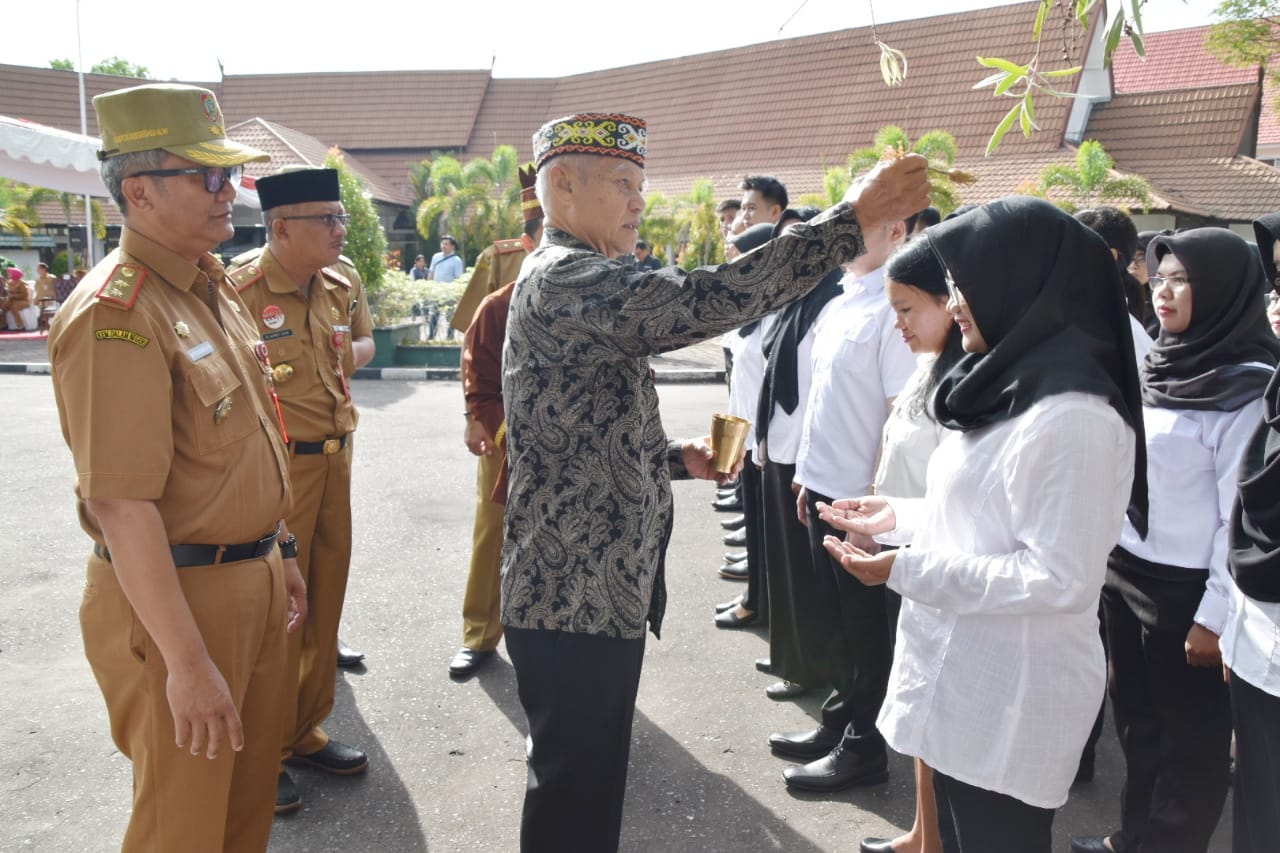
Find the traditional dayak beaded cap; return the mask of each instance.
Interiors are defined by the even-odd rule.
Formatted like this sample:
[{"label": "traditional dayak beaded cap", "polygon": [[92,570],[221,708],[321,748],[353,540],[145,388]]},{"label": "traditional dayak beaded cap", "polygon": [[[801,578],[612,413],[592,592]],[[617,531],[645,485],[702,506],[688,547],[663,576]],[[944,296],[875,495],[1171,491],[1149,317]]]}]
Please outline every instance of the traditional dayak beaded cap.
[{"label": "traditional dayak beaded cap", "polygon": [[521,208],[524,222],[544,219],[544,214],[536,194],[536,168],[532,162],[518,169],[518,175],[521,187]]},{"label": "traditional dayak beaded cap", "polygon": [[588,154],[624,158],[643,168],[645,164],[647,126],[643,119],[622,114],[604,113],[583,113],[552,120],[543,125],[532,138],[536,169],[540,169],[551,158],[565,154]]}]

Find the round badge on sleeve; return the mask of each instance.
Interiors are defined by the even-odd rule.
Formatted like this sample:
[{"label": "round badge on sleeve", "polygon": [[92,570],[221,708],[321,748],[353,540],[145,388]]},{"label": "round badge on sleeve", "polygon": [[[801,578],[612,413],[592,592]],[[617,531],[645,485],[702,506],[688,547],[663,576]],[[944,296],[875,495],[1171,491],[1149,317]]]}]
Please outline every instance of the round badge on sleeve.
[{"label": "round badge on sleeve", "polygon": [[274,330],[281,328],[285,322],[285,314],[282,308],[277,305],[272,304],[265,307],[262,312],[262,320],[264,325],[268,328]]}]

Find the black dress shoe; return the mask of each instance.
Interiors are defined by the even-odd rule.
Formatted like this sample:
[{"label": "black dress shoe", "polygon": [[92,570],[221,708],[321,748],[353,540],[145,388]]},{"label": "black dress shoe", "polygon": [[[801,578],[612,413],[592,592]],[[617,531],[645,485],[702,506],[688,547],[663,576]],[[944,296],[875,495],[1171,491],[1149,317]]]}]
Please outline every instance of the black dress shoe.
[{"label": "black dress shoe", "polygon": [[1074,838],[1071,841],[1070,847],[1071,853],[1120,853],[1109,846],[1107,837],[1086,836]]},{"label": "black dress shoe", "polygon": [[731,610],[743,602],[742,596],[738,596],[733,600],[715,605],[715,612],[718,614]]},{"label": "black dress shoe", "polygon": [[733,531],[743,528],[746,524],[745,515],[740,514],[732,517],[721,522],[720,525],[724,530]]},{"label": "black dress shoe", "polygon": [[806,694],[809,689],[801,685],[786,680],[782,680],[767,687],[765,691],[767,697],[776,701],[783,701],[797,698]]},{"label": "black dress shoe", "polygon": [[308,765],[334,775],[353,775],[361,773],[367,769],[368,759],[364,752],[331,739],[323,749],[306,755],[294,754],[288,760],[293,763]]},{"label": "black dress shoe", "polygon": [[743,508],[742,500],[735,493],[731,493],[730,496],[718,499],[712,502],[712,505],[715,510],[721,512],[741,512]]},{"label": "black dress shoe", "polygon": [[771,658],[761,658],[755,660],[755,667],[757,671],[768,674],[772,672],[771,662]]},{"label": "black dress shoe", "polygon": [[300,793],[294,781],[287,771],[281,770],[278,777],[276,798],[274,811],[276,815],[288,814],[296,811],[300,808],[302,803]]},{"label": "black dress shoe", "polygon": [[745,529],[741,529],[729,533],[722,537],[722,542],[726,545],[733,547],[744,547],[746,544],[746,538]]},{"label": "black dress shoe", "polygon": [[724,564],[719,570],[719,575],[726,579],[738,581],[748,581],[748,565],[746,561]]},{"label": "black dress shoe", "polygon": [[840,791],[853,787],[886,783],[888,779],[888,769],[887,754],[881,753],[871,756],[862,756],[837,746],[828,755],[801,766],[792,766],[783,771],[784,781],[789,788],[823,793]]},{"label": "black dress shoe", "polygon": [[339,637],[337,643],[337,665],[340,667],[353,667],[359,665],[365,659],[365,654],[349,646]]},{"label": "black dress shoe", "polygon": [[737,616],[735,607],[715,615],[715,625],[719,628],[733,629],[746,628],[756,623],[758,619],[758,615],[754,612],[749,613],[746,617]]},{"label": "black dress shoe", "polygon": [[472,676],[486,663],[494,656],[494,650],[480,651],[463,647],[456,654],[449,665],[449,672],[451,677],[458,680],[466,679]]},{"label": "black dress shoe", "polygon": [[841,741],[843,732],[820,726],[814,729],[797,733],[774,733],[769,736],[768,741],[771,750],[778,755],[808,761],[828,755]]},{"label": "black dress shoe", "polygon": [[892,842],[893,840],[874,837],[862,839],[859,848],[859,853],[895,853]]},{"label": "black dress shoe", "polygon": [[742,562],[748,558],[748,554],[745,550],[740,552],[725,552],[723,559],[725,562],[730,563]]}]

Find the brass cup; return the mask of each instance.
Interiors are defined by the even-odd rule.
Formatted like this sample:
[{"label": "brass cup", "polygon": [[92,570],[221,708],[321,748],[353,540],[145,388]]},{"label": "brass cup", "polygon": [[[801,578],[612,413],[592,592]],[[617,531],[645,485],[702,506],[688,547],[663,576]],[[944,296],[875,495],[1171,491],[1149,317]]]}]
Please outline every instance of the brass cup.
[{"label": "brass cup", "polygon": [[751,425],[751,421],[725,414],[712,414],[711,445],[715,453],[712,465],[717,472],[726,474],[730,473],[742,454],[747,433]]}]

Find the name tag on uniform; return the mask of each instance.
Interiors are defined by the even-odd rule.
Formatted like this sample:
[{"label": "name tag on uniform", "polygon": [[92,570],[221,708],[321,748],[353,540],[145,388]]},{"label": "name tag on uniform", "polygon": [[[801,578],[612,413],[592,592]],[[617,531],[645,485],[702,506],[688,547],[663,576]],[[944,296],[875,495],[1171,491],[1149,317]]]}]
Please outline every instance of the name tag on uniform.
[{"label": "name tag on uniform", "polygon": [[332,330],[336,332],[350,332],[350,325],[336,325],[336,324],[332,326]]},{"label": "name tag on uniform", "polygon": [[196,362],[214,353],[214,348],[211,342],[206,341],[192,347],[187,350],[187,354],[192,361]]},{"label": "name tag on uniform", "polygon": [[263,341],[270,341],[288,337],[293,335],[294,331],[291,329],[283,329],[281,330],[267,333],[262,336]]}]

